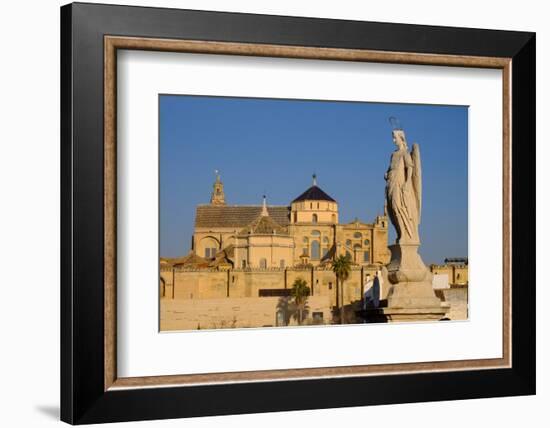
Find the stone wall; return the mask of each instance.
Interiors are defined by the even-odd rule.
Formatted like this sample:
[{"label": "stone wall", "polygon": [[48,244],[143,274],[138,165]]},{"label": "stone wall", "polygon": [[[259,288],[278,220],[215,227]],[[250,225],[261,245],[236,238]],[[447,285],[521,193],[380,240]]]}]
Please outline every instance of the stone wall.
[{"label": "stone wall", "polygon": [[[278,305],[291,302],[288,297],[262,297],[271,292],[277,292],[285,289],[290,290],[295,280],[301,278],[306,282],[311,291],[308,303],[311,307],[304,321],[312,322],[312,312],[322,312],[324,323],[332,322],[332,311],[340,305],[335,275],[329,268],[243,269],[218,270],[214,269],[190,269],[162,267],[160,287],[161,330],[180,330],[202,328],[220,328],[276,326]],[[378,267],[374,266],[354,266],[344,286],[344,301],[347,322],[357,322],[353,320],[355,311],[360,309],[365,279],[368,273],[373,280]],[[463,320],[468,318],[468,291],[466,286],[456,286],[449,289],[437,291],[438,296],[452,305],[448,317],[454,320]],[[386,298],[390,283],[381,285],[381,299]]]},{"label": "stone wall", "polygon": [[461,286],[459,287],[452,287],[448,289],[437,290],[436,294],[444,301],[451,304],[450,311],[446,316],[452,320],[468,320],[468,288],[465,286]]},{"label": "stone wall", "polygon": [[[225,299],[214,298],[210,299],[163,299],[161,306],[160,328],[162,331],[175,330],[264,327],[272,327],[283,325],[297,325],[297,313],[286,297],[235,298]],[[304,319],[303,324],[325,324],[331,321],[331,313],[328,298],[319,296],[309,297],[307,311],[303,314]],[[315,312],[317,321],[313,321],[313,312]]]},{"label": "stone wall", "polygon": [[435,275],[442,274],[447,274],[449,279],[449,283],[455,285],[468,285],[468,265],[454,265],[448,264],[446,265],[431,265],[430,268],[431,272]]},{"label": "stone wall", "polygon": [[[160,284],[161,308],[161,328],[173,330],[196,329],[200,324],[202,328],[228,328],[233,326],[248,327],[260,327],[274,324],[277,316],[277,304],[285,303],[281,297],[263,297],[266,293],[290,290],[296,279],[303,279],[312,291],[307,303],[311,307],[305,318],[305,322],[312,322],[312,312],[322,312],[324,322],[332,322],[332,310],[340,304],[337,294],[338,289],[335,276],[330,268],[242,269],[219,270],[213,269],[191,269],[162,267]],[[346,316],[351,323],[355,310],[360,309],[364,288],[363,283],[368,273],[373,278],[376,272],[376,266],[364,267],[353,267],[349,279],[344,282],[344,305],[348,308]],[[290,299],[286,298],[288,304]]]},{"label": "stone wall", "polygon": [[[168,299],[203,299],[224,298],[259,297],[260,290],[283,289],[290,289],[296,279],[300,278],[306,281],[311,290],[312,296],[324,296],[328,297],[332,305],[336,305],[337,293],[336,277],[330,268],[309,268],[237,269],[224,270],[210,269],[197,269],[167,268],[161,267],[161,297]],[[351,269],[350,277],[344,282],[344,303],[348,304],[361,299],[363,291],[363,284],[367,274],[373,278],[376,273],[377,266],[370,266],[360,267],[356,266]]]}]

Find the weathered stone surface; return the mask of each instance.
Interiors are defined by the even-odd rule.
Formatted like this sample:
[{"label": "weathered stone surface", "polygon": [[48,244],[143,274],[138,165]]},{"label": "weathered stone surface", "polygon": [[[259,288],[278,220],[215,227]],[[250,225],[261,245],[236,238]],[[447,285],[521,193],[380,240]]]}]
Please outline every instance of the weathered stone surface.
[{"label": "weathered stone surface", "polygon": [[449,310],[449,305],[439,304],[438,306],[426,307],[410,307],[406,308],[388,307],[369,310],[368,317],[371,322],[399,322],[422,321],[438,321],[446,317]]},{"label": "weathered stone surface", "polygon": [[386,183],[386,203],[390,219],[396,230],[397,234],[396,244],[389,247],[391,254],[391,259],[387,269],[388,278],[392,285],[387,295],[387,307],[369,311],[368,315],[371,320],[403,321],[422,320],[435,320],[443,318],[449,310],[449,304],[442,304],[440,299],[436,295],[432,286],[432,274],[426,266],[418,253],[420,242],[418,228],[420,221],[422,184],[421,179],[421,166],[419,145],[415,144],[409,154],[404,130],[393,130],[393,141],[397,148],[392,154],[389,168],[385,175]]},{"label": "weathered stone surface", "polygon": [[411,244],[398,244],[389,247],[392,253],[392,259],[388,267],[388,278],[393,285],[388,294],[388,306],[398,308],[413,308],[436,307],[440,305],[440,299],[436,296],[432,286],[432,275],[423,262],[417,251],[419,245]]}]

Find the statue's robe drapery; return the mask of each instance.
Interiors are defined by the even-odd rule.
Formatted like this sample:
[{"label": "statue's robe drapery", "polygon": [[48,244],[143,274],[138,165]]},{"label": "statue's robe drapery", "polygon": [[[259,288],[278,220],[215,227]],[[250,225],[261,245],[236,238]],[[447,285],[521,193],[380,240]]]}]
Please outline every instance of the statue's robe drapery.
[{"label": "statue's robe drapery", "polygon": [[414,145],[412,156],[404,146],[392,153],[388,170],[386,174],[386,197],[389,217],[396,229],[398,243],[419,243],[418,227],[420,218],[420,193],[421,189],[420,172],[420,157],[417,145]]}]

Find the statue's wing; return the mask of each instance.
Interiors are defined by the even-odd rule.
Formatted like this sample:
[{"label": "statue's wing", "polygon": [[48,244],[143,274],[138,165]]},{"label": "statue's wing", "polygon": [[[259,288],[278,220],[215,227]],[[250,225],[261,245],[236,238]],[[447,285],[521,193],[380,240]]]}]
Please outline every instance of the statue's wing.
[{"label": "statue's wing", "polygon": [[413,163],[412,184],[416,198],[418,217],[420,221],[421,210],[422,196],[422,187],[421,166],[421,162],[419,146],[415,142],[412,149],[411,156]]}]

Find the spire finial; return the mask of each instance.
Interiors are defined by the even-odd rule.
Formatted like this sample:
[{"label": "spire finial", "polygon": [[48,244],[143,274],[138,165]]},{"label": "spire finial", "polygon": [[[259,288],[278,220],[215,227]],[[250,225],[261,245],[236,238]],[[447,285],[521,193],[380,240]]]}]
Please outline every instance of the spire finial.
[{"label": "spire finial", "polygon": [[263,198],[262,211],[261,215],[263,216],[267,216],[269,215],[267,209],[266,195],[264,193]]},{"label": "spire finial", "polygon": [[221,181],[219,170],[214,171],[216,176],[215,181],[213,185],[213,189],[210,202],[214,205],[225,205],[225,199],[223,183]]},{"label": "spire finial", "polygon": [[316,173],[313,173],[312,177],[313,181],[313,186],[317,186],[317,177]]}]

